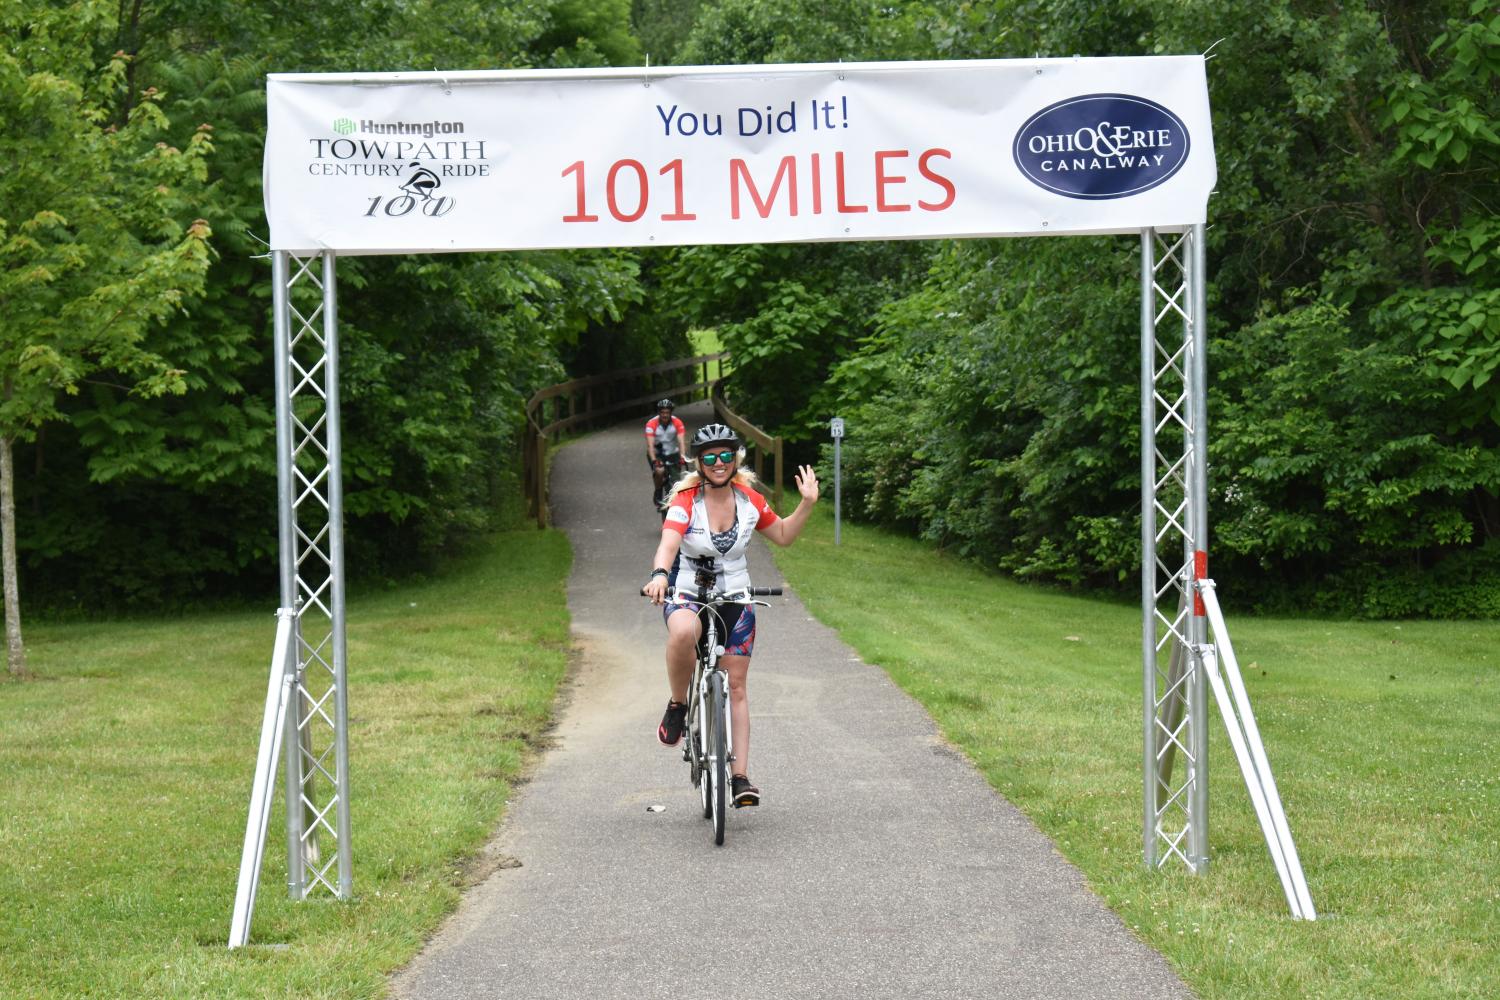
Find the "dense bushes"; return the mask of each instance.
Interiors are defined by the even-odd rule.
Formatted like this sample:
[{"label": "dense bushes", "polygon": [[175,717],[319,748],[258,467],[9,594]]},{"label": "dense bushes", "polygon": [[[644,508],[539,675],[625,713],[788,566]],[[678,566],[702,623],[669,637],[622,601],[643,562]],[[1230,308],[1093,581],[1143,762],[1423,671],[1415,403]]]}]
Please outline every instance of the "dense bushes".
[{"label": "dense bushes", "polygon": [[[150,89],[182,146],[206,124],[214,146],[207,190],[189,207],[212,225],[214,256],[201,294],[187,300],[183,312],[149,330],[146,346],[181,372],[184,394],[149,400],[106,375],[64,402],[64,417],[16,449],[23,596],[32,607],[101,609],[273,592],[276,536],[269,266],[261,201],[265,72],[576,65],[637,58],[624,3],[473,4],[457,0],[300,9],[295,19],[278,18],[275,5],[202,3],[128,6],[80,0],[75,17],[58,21],[102,62],[117,50],[126,53],[128,70],[107,97],[122,116]],[[521,401],[539,386],[565,378],[582,345],[623,320],[644,298],[634,253],[608,252],[343,259],[338,263],[348,554],[352,579],[366,580],[423,566],[445,548],[515,509]],[[626,366],[686,346],[680,331],[617,340],[615,360]]]},{"label": "dense bushes", "polygon": [[[932,46],[904,57],[1199,52],[1221,37],[1210,72],[1220,179],[1210,206],[1210,517],[1214,571],[1230,601],[1268,608],[1376,615],[1496,614],[1500,520],[1500,380],[1500,229],[1493,216],[1500,180],[1500,20],[1486,3],[1383,4],[1308,10],[1295,3],[1144,3],[1121,9],[1055,0],[1046,3],[898,7],[904,30],[871,31],[869,38]],[[770,287],[729,329],[765,357],[767,389],[737,375],[753,415],[804,438],[836,411],[849,419],[845,469],[850,515],[903,526],[1011,574],[1072,585],[1134,589],[1139,557],[1138,240],[1114,239],[977,243],[939,248],[920,289],[894,282],[853,310],[841,294],[777,294]],[[794,362],[831,332],[843,355],[825,367]],[[796,288],[818,287],[804,269]]]},{"label": "dense bushes", "polygon": [[[216,254],[203,296],[147,346],[185,370],[186,395],[148,402],[101,384],[69,402],[67,418],[18,453],[28,596],[57,602],[161,599],[262,585],[273,542],[266,265],[258,259],[261,80],[265,70],[594,64],[640,57],[639,37],[679,63],[1197,53],[1218,42],[1209,70],[1219,172],[1209,231],[1211,553],[1227,600],[1271,608],[1376,615],[1500,614],[1500,222],[1500,20],[1485,0],[1309,6],[1290,0],[1150,0],[1114,7],[1081,0],[994,0],[988,3],[756,0],[637,2],[632,26],[622,2],[476,5],[457,0],[321,8],[294,28],[260,5],[163,5],[128,26],[101,0],[78,22],[102,60],[119,48],[134,56],[118,97],[123,112],[149,84],[184,145],[203,122],[213,125],[212,190],[197,209],[213,228]],[[1138,240],[1108,239],[753,246],[344,263],[345,402],[351,554],[365,573],[406,569],[490,519],[508,494],[520,399],[542,382],[675,355],[690,325],[714,325],[737,359],[732,397],[753,419],[790,437],[794,458],[812,455],[834,413],[847,417],[847,514],[903,527],[1010,574],[1074,586],[1133,590],[1138,558]]]}]

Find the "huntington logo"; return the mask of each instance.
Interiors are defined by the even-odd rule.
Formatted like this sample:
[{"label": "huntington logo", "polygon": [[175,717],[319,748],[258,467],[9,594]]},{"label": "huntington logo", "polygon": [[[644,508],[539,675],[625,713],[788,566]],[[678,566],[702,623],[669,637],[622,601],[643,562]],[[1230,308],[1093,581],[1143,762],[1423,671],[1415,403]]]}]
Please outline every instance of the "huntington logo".
[{"label": "huntington logo", "polygon": [[1182,120],[1165,107],[1145,98],[1122,94],[1094,94],[1072,98],[1048,106],[1030,117],[1016,135],[1012,151],[1018,167],[1029,180],[1048,191],[1072,198],[1098,200],[1127,197],[1162,185],[1182,168],[1190,150],[1190,136]]},{"label": "huntington logo", "polygon": [[353,133],[357,127],[353,120],[341,117],[333,122],[333,130],[339,134],[347,136]]}]

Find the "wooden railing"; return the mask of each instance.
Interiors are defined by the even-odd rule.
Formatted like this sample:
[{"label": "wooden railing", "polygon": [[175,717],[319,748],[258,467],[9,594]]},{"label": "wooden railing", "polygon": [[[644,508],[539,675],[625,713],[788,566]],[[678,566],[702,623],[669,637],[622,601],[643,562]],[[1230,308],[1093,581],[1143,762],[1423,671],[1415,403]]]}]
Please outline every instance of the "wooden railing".
[{"label": "wooden railing", "polygon": [[[641,411],[662,397],[671,397],[680,403],[702,398],[711,398],[717,419],[735,429],[743,439],[757,477],[765,479],[765,465],[769,459],[774,469],[773,503],[779,508],[783,493],[783,439],[769,435],[732,410],[725,400],[722,385],[727,351],[563,382],[540,390],[526,404],[526,427],[523,445],[523,473],[529,513],[542,528],[548,521],[547,485],[547,457],[549,444],[567,431],[580,428],[627,410]],[[695,381],[676,384],[668,375],[692,368]],[[710,376],[710,364],[716,367]]]},{"label": "wooden railing", "polygon": [[[708,397],[713,386],[723,377],[726,351],[566,381],[537,391],[526,403],[526,425],[523,446],[523,474],[529,514],[535,517],[539,528],[547,525],[547,453],[549,443],[568,431],[578,429],[629,410],[642,411],[661,398],[670,396],[680,403]],[[692,370],[691,381],[681,381],[674,373]]]}]

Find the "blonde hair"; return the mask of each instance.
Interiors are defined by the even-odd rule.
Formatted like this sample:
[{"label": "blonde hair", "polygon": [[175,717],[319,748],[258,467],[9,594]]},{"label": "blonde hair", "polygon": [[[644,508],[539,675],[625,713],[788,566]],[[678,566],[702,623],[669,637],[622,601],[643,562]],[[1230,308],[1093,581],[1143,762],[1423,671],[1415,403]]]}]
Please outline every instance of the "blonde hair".
[{"label": "blonde hair", "polygon": [[[733,484],[748,489],[760,489],[760,482],[752,470],[745,466],[746,452],[745,447],[740,447],[737,452],[735,462],[735,472],[731,480]],[[679,478],[673,486],[667,500],[667,504],[671,503],[679,493],[696,488],[704,481],[697,467],[699,460],[696,456],[687,467],[687,471]]]}]

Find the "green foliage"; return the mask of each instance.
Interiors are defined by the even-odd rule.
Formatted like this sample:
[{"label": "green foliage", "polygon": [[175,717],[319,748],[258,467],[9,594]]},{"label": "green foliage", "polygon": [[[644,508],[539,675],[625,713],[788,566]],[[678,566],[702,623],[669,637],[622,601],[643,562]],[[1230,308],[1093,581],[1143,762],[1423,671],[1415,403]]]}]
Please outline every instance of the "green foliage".
[{"label": "green foliage", "polygon": [[[932,247],[918,242],[860,243],[694,247],[674,252],[666,261],[664,279],[677,305],[673,316],[680,327],[715,326],[737,365],[728,390],[736,408],[764,428],[786,436],[794,447],[790,461],[810,451],[809,441],[822,439],[838,398],[825,389],[830,368],[873,332],[873,319],[883,305],[915,288]],[[907,20],[894,8],[865,0],[840,0],[813,8],[786,0],[737,0],[703,9],[694,30],[678,53],[680,62],[699,64],[738,64],[903,58],[912,53]]]},{"label": "green foliage", "polygon": [[923,248],[909,244],[865,244],[757,245],[688,248],[674,252],[665,267],[664,282],[671,291],[679,327],[715,326],[725,348],[734,355],[736,369],[729,388],[735,405],[762,426],[788,436],[793,442],[823,437],[832,400],[821,389],[833,362],[852,351],[883,303],[915,284]]},{"label": "green foliage", "polygon": [[[866,395],[850,413],[848,492],[851,510],[884,522],[915,525],[931,540],[1021,575],[1083,583],[1119,579],[1135,558],[1107,529],[1127,529],[1138,498],[1138,481],[1119,458],[1134,448],[1137,382],[1118,378],[1138,357],[1131,305],[1138,291],[1132,248],[1115,241],[1066,241],[1037,245],[977,242],[953,246],[935,262],[925,292],[884,311],[880,331],[854,358],[836,367],[833,385],[846,391],[856,386]],[[1110,268],[1100,269],[1100,250],[1110,255]]]},{"label": "green foliage", "polygon": [[[187,300],[200,289],[208,260],[208,224],[191,216],[205,176],[204,160],[213,149],[206,129],[195,130],[182,150],[166,143],[168,122],[152,89],[117,122],[106,100],[124,77],[128,60],[116,55],[101,70],[89,65],[66,16],[39,17],[24,25],[6,24],[25,33],[29,44],[17,52],[0,52],[0,117],[19,125],[0,134],[0,207],[0,316],[0,434],[7,442],[31,438],[41,425],[62,418],[62,401],[90,383],[122,384],[124,389],[146,397],[186,391],[182,371],[145,343],[149,331],[181,311]],[[65,63],[53,45],[73,58]]]},{"label": "green foliage", "polygon": [[[1292,596],[1245,588],[1267,604],[1378,614],[1428,614],[1442,617],[1494,611],[1499,583],[1494,556],[1474,552],[1484,530],[1474,505],[1478,498],[1500,492],[1500,455],[1477,433],[1443,433],[1452,390],[1434,377],[1401,336],[1362,343],[1347,308],[1322,298],[1290,305],[1216,343],[1214,437],[1210,447],[1216,548],[1291,585]],[[1317,581],[1328,568],[1340,576],[1337,587],[1303,586],[1301,581]],[[1436,562],[1439,571],[1421,580]]]},{"label": "green foliage", "polygon": [[[187,393],[189,380],[180,359],[162,351],[155,335],[180,317],[203,286],[209,259],[210,224],[194,216],[201,203],[211,145],[207,126],[191,130],[181,148],[172,145],[160,91],[148,86],[127,106],[116,106],[114,96],[128,84],[131,62],[122,52],[95,63],[89,33],[107,18],[107,4],[78,2],[65,9],[0,10],[0,29],[19,42],[0,52],[0,157],[0,331],[0,448],[9,464],[15,443],[36,441],[47,427],[65,421],[75,398],[103,390],[140,401]],[[11,669],[23,668],[11,552],[14,503],[21,500],[18,534],[37,539],[50,534],[39,516],[44,498],[51,514],[67,509],[71,491],[27,495],[34,478],[15,490],[9,472],[5,483],[6,611],[12,629]]]},{"label": "green foliage", "polygon": [[631,22],[639,39],[643,53],[654,66],[676,63],[676,54],[692,29],[704,0],[632,0]]},{"label": "green foliage", "polygon": [[641,62],[640,44],[630,28],[630,0],[555,0],[550,12],[550,24],[534,45],[535,50],[552,55],[551,62],[557,65],[633,65]]},{"label": "green foliage", "polygon": [[1388,89],[1381,123],[1393,131],[1397,144],[1390,157],[1395,167],[1408,171],[1422,198],[1421,217],[1429,220],[1422,285],[1398,291],[1387,303],[1392,322],[1406,325],[1417,337],[1418,347],[1428,348],[1428,368],[1459,390],[1462,421],[1500,423],[1500,384],[1493,380],[1500,362],[1500,221],[1494,209],[1500,188],[1500,14],[1488,3],[1477,0],[1469,8],[1470,19],[1454,18],[1428,47],[1426,65],[1400,74]]},{"label": "green foliage", "polygon": [[[268,282],[259,242],[263,72],[639,63],[738,63],[1200,52],[1217,42],[1209,69],[1219,170],[1208,235],[1214,572],[1244,578],[1240,600],[1371,614],[1489,613],[1500,506],[1493,456],[1500,447],[1500,103],[1500,17],[1482,0],[1310,7],[1294,0],[1143,0],[1107,6],[1080,0],[998,0],[974,4],[840,0],[811,7],[786,0],[482,3],[477,0],[392,0],[312,8],[181,0],[125,9],[96,0],[50,8],[4,8],[0,21],[32,72],[73,80],[96,113],[99,143],[155,128],[166,147],[130,163],[131,176],[209,169],[206,177],[118,206],[134,239],[190,249],[186,219],[200,215],[215,235],[205,283],[192,300],[148,295],[109,358],[92,345],[73,346],[121,375],[82,382],[44,345],[26,356],[36,378],[59,387],[56,423],[18,455],[29,579],[63,603],[102,597],[114,580],[142,601],[256,582],[273,547]],[[937,245],[911,242],[686,248],[662,251],[340,262],[351,549],[367,572],[398,572],[494,519],[514,475],[519,401],[546,380],[662,359],[684,350],[689,329],[712,326],[737,359],[729,393],[751,419],[792,439],[794,461],[807,457],[835,412],[848,418],[850,514],[907,527],[996,568],[1071,585],[1129,588],[1136,571],[1139,496],[1135,240],[1094,239]],[[3,240],[50,247],[47,267],[6,271],[12,289],[57,271],[73,252],[50,216],[15,212],[6,202]],[[27,129],[8,134],[3,183],[63,174],[22,151]],[[177,206],[177,234],[141,223],[165,198]],[[168,529],[144,523],[143,510],[191,520],[196,509],[210,522]],[[39,296],[28,304],[39,322],[63,315]],[[166,287],[147,270],[126,295]],[[7,73],[9,101],[42,101],[23,89]],[[83,517],[114,527],[81,531]]]},{"label": "green foliage", "polygon": [[[1372,4],[1329,12],[1297,4],[1144,2],[1123,7],[1041,0],[983,5],[905,5],[900,19],[928,38],[935,56],[1197,52],[1222,37],[1209,71],[1220,170],[1209,238],[1211,548],[1215,574],[1236,581],[1234,599],[1280,608],[1374,615],[1491,615],[1500,586],[1494,551],[1500,532],[1500,379],[1500,225],[1495,222],[1500,21],[1488,3]],[[922,290],[881,310],[878,330],[834,365],[827,389],[850,419],[848,487],[853,515],[914,528],[924,536],[1012,573],[1071,584],[1129,587],[1138,571],[1139,479],[1135,240],[1072,241],[957,246],[938,256]]]},{"label": "green foliage", "polygon": [[705,65],[851,61],[902,57],[892,8],[870,0],[834,0],[813,6],[791,0],[732,0],[702,7],[694,27],[679,55],[682,63]]},{"label": "green foliage", "polygon": [[[271,71],[332,71],[570,65],[636,60],[625,4],[493,4],[467,0],[418,0],[315,7],[177,0],[134,7],[92,2],[44,13],[4,8],[25,58],[72,66],[127,53],[93,90],[112,141],[124,144],[120,117],[147,120],[199,175],[193,207],[215,234],[205,276],[172,320],[142,326],[139,350],[168,366],[171,395],[149,398],[119,378],[95,379],[59,404],[60,422],[18,455],[18,502],[27,519],[21,540],[29,598],[57,608],[94,608],[266,591],[276,547],[269,269],[260,183],[264,142],[264,75]],[[344,258],[338,265],[349,558],[361,577],[399,573],[429,564],[438,552],[513,514],[522,400],[536,388],[564,377],[589,343],[606,343],[622,367],[657,359],[662,338],[609,337],[610,329],[629,323],[642,294],[635,254],[610,252],[390,259]],[[22,151],[7,134],[8,157],[31,177],[89,177],[72,163]],[[121,250],[123,267],[138,267],[145,254]],[[30,303],[44,317],[51,306],[36,297]]]}]

